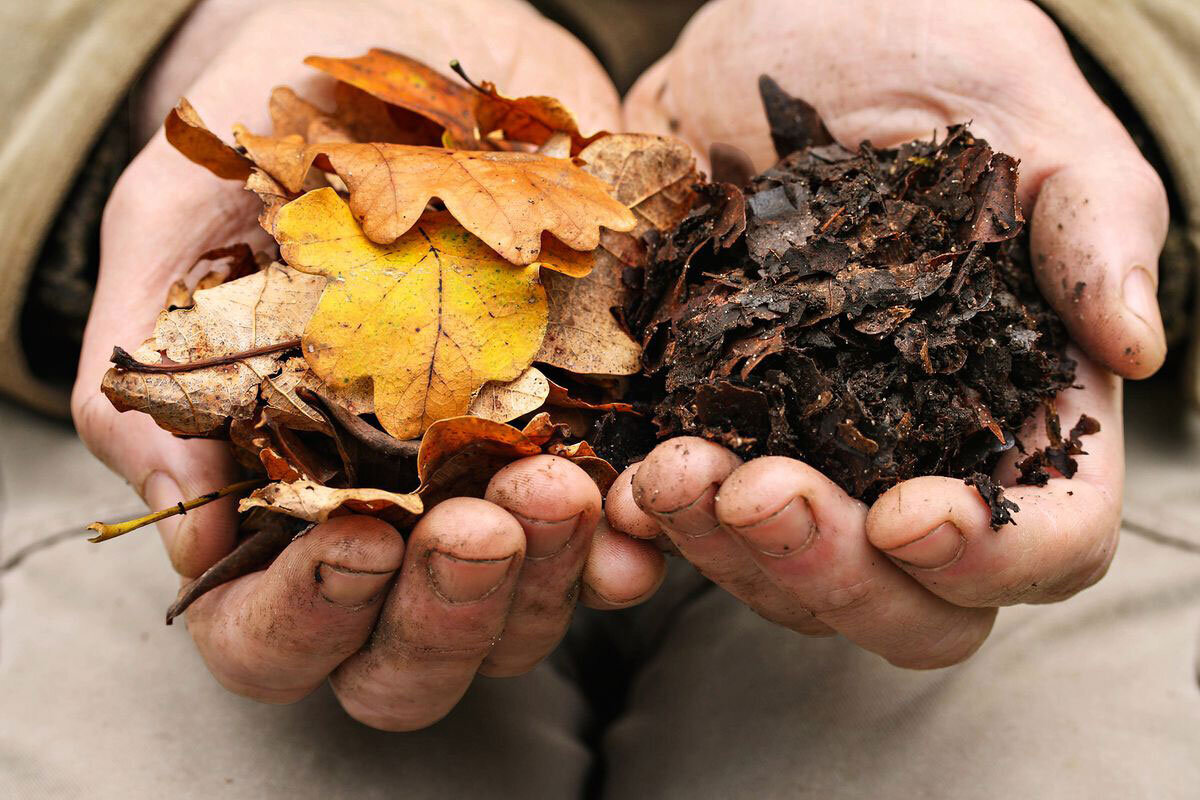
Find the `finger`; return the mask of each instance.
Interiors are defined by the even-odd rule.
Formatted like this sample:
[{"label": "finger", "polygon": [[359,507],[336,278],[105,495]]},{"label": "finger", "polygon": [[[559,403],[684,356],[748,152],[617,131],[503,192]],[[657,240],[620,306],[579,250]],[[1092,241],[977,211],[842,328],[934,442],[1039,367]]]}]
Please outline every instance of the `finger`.
[{"label": "finger", "polygon": [[883,558],[869,544],[863,528],[867,509],[814,469],[792,458],[768,457],[753,460],[734,471],[722,485],[716,510],[721,523],[738,536],[765,575],[823,622],[851,640],[903,667],[926,668],[950,665],[966,658],[987,638],[995,612],[958,608],[936,597]]},{"label": "finger", "polygon": [[666,575],[667,566],[664,553],[651,543],[615,531],[602,519],[594,535],[582,578],[581,602],[589,607],[602,610],[614,610],[638,605],[651,597],[661,585]]},{"label": "finger", "polygon": [[803,633],[815,634],[828,633],[827,627],[813,619],[812,613],[775,585],[764,575],[742,544],[717,522],[715,500],[723,482],[742,462],[737,456],[716,444],[694,437],[678,437],[656,447],[638,467],[631,484],[632,496],[638,507],[658,523],[685,558],[701,573],[766,618]]},{"label": "finger", "polygon": [[640,508],[634,498],[632,488],[632,482],[640,466],[639,462],[628,467],[619,475],[610,488],[605,500],[605,515],[611,527],[625,535],[639,539],[655,539],[663,534],[663,529],[655,519]]},{"label": "finger", "polygon": [[197,599],[187,611],[188,628],[214,676],[229,690],[266,702],[287,703],[303,698],[367,640],[382,605],[387,586],[403,560],[404,542],[397,530],[378,519],[345,515],[316,526],[288,546],[269,568],[221,586]]},{"label": "finger", "polygon": [[1020,486],[1005,490],[1005,496],[1021,508],[1014,515],[1015,524],[992,530],[989,511],[976,490],[953,478],[922,477],[899,484],[878,499],[868,515],[867,528],[870,541],[934,593],[962,606],[986,606],[1060,600],[1100,580],[1115,552],[1123,487],[1123,447],[1119,379],[1081,358],[1076,378],[1087,389],[1064,392],[1057,406],[1065,428],[1085,412],[1102,423],[1100,433],[1082,439],[1087,455],[1077,456],[1079,470],[1072,479],[1052,478],[1045,487]]},{"label": "finger", "polygon": [[434,507],[414,526],[398,581],[386,601],[370,645],[347,660],[331,677],[333,688],[347,713],[364,723],[385,730],[413,730],[432,724],[449,712],[464,694],[485,658],[501,635],[525,549],[525,535],[516,519],[498,506],[478,498],[453,498]]},{"label": "finger", "polygon": [[1091,138],[1076,160],[1061,167],[1043,182],[1032,214],[1032,245],[1039,288],[1064,319],[1071,335],[1092,357],[1119,374],[1133,378],[1147,377],[1158,369],[1165,358],[1166,342],[1157,299],[1158,259],[1166,238],[1169,216],[1163,183],[1122,130],[1113,132],[1112,141],[1098,142]]},{"label": "finger", "polygon": [[538,664],[559,643],[570,621],[578,592],[579,583],[595,529],[602,515],[602,499],[596,484],[580,467],[561,457],[542,455],[516,461],[497,472],[487,487],[484,498],[506,510],[519,522],[525,534],[526,550],[512,603],[501,637],[488,655],[480,672],[496,677],[523,674]]}]

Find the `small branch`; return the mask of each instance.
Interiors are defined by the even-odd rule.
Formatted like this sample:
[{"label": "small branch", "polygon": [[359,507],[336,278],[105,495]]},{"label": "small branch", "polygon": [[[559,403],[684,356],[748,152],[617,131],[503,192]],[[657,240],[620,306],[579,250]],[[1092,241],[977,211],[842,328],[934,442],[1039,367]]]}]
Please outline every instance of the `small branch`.
[{"label": "small branch", "polygon": [[88,539],[92,542],[106,541],[145,526],[175,515],[180,515],[224,497],[249,489],[256,488],[268,482],[266,478],[258,478],[236,483],[187,501],[182,501],[170,508],[156,511],[141,517],[115,524],[107,524],[95,522],[86,527],[90,530],[97,531],[97,535]]},{"label": "small branch", "polygon": [[150,364],[138,361],[129,353],[120,347],[114,347],[110,360],[118,368],[130,371],[149,373],[177,373],[233,363],[255,357],[300,348],[301,339],[292,339],[272,345],[268,345],[240,352],[182,363],[158,364]]},{"label": "small branch", "polygon": [[419,450],[420,440],[400,440],[371,425],[359,416],[334,403],[327,401],[315,392],[304,387],[296,388],[296,394],[307,403],[313,405],[338,422],[354,439],[382,455],[395,458],[415,458]]}]

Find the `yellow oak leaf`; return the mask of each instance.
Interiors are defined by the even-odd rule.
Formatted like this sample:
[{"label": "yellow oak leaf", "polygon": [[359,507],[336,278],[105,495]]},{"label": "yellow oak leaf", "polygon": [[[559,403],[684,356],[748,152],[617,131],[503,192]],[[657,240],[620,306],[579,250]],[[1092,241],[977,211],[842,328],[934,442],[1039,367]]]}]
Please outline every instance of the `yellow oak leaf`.
[{"label": "yellow oak leaf", "polygon": [[411,230],[387,246],[366,239],[344,201],[330,188],[312,191],[278,210],[275,233],[284,260],[300,271],[327,276],[329,281],[303,335],[302,352],[316,375],[334,389],[344,391],[371,382],[375,413],[385,431],[402,440],[416,437],[437,420],[466,413],[476,391],[488,381],[512,381],[529,366],[545,335],[548,301],[539,280],[539,264],[514,268],[443,212],[426,212]]}]

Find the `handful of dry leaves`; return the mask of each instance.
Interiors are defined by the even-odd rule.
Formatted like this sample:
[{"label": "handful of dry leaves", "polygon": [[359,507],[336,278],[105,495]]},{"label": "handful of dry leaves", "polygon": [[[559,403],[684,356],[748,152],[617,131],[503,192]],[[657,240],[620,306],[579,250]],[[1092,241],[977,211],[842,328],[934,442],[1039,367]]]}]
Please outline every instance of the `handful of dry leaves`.
[{"label": "handful of dry leaves", "polygon": [[[606,491],[621,465],[650,449],[658,437],[694,431],[748,454],[779,453],[804,457],[858,496],[869,497],[912,473],[971,474],[988,470],[1025,418],[1073,379],[1060,324],[1038,299],[1019,257],[1015,165],[958,129],[944,143],[854,154],[831,145],[808,107],[766,86],[766,101],[781,155],[799,151],[742,189],[704,181],[687,146],[672,138],[642,134],[581,134],[568,110],[551,97],[505,98],[489,83],[463,85],[401,55],[376,49],[353,59],[308,58],[307,63],[337,78],[335,110],[321,110],[283,87],[270,95],[271,135],[235,128],[236,149],[208,130],[185,99],[166,118],[166,137],[183,155],[223,178],[241,181],[263,201],[259,221],[278,246],[265,254],[237,242],[204,254],[170,293],[153,335],[132,354],[117,348],[102,390],[118,409],[143,411],[174,435],[226,439],[249,480],[129,523],[93,526],[100,541],[227,494],[241,494],[242,540],[237,549],[182,591],[167,622],[206,590],[267,564],[304,526],[340,513],[376,514],[403,529],[445,497],[480,494],[496,470],[517,458],[548,452],[576,462]],[[1007,512],[999,489],[981,476],[981,488],[1003,521]],[[1039,456],[1061,470],[1079,448],[1076,430],[1058,460]]]}]

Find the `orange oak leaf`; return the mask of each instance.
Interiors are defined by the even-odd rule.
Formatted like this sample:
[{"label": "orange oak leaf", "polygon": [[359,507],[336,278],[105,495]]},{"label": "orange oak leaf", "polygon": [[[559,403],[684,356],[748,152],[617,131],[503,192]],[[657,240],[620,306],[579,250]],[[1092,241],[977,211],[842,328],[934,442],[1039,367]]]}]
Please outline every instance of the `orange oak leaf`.
[{"label": "orange oak leaf", "polygon": [[525,266],[539,259],[544,231],[575,251],[592,251],[598,246],[601,227],[619,231],[631,230],[636,220],[630,211],[610,196],[606,185],[567,160],[520,152],[451,151],[439,148],[390,144],[328,143],[305,147],[299,137],[258,137],[239,127],[237,138],[257,163],[293,193],[301,190],[310,165],[320,156],[348,186],[350,206],[368,238],[382,245],[396,240],[412,227],[432,198],[440,199],[450,213],[466,228],[510,262]]},{"label": "orange oak leaf", "polygon": [[352,58],[332,58],[313,55],[305,59],[305,63],[384,101],[420,115],[440,125],[459,143],[475,142],[478,138],[474,113],[475,92],[421,63],[406,56],[375,47],[364,55]]},{"label": "orange oak leaf", "polygon": [[208,169],[221,178],[244,181],[250,174],[252,163],[207,128],[187,98],[181,98],[176,106],[168,114],[164,123],[166,140],[188,159]]},{"label": "orange oak leaf", "polygon": [[591,143],[608,135],[602,131],[585,138],[581,133],[573,114],[557,99],[545,96],[532,96],[509,98],[500,94],[491,82],[483,81],[478,88],[481,94],[475,109],[475,113],[481,134],[485,136],[494,131],[502,131],[506,139],[519,142],[526,142],[541,146],[557,133],[563,133],[570,137],[570,154],[575,155]]}]

